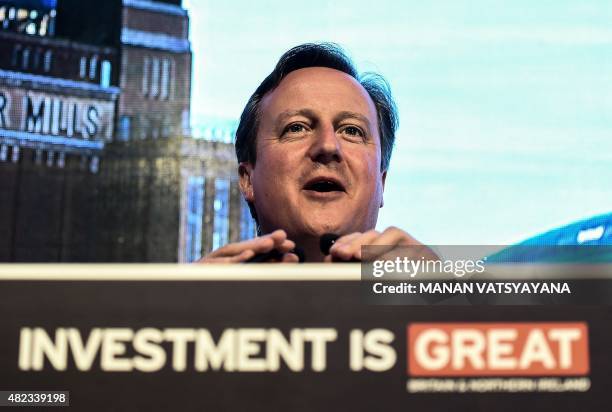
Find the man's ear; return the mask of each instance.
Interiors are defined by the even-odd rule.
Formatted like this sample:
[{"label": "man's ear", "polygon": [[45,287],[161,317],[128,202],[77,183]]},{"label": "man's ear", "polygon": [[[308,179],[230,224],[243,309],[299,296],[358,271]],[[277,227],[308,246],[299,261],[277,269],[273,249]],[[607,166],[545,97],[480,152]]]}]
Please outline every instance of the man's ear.
[{"label": "man's ear", "polygon": [[387,173],[386,169],[383,173],[382,171],[382,187],[381,200],[380,208],[382,208],[384,205],[384,191],[386,179]]},{"label": "man's ear", "polygon": [[240,190],[243,196],[247,202],[253,203],[255,199],[252,181],[251,176],[252,178],[253,167],[250,162],[241,162],[238,169],[239,177],[239,182]]}]

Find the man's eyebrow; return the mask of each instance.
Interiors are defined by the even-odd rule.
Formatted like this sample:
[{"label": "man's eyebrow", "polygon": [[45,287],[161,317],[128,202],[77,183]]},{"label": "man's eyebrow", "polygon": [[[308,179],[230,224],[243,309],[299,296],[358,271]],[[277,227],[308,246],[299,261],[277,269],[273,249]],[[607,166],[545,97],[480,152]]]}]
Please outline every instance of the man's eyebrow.
[{"label": "man's eyebrow", "polygon": [[291,117],[300,115],[309,118],[314,118],[315,114],[313,110],[304,108],[305,109],[293,110],[286,110],[282,112],[276,117],[275,124],[277,128],[282,126],[282,124],[286,119]]},{"label": "man's eyebrow", "polygon": [[362,122],[366,125],[368,129],[371,129],[371,125],[369,119],[365,116],[359,113],[350,111],[342,111],[335,116],[334,121],[337,122],[349,118],[356,119]]}]

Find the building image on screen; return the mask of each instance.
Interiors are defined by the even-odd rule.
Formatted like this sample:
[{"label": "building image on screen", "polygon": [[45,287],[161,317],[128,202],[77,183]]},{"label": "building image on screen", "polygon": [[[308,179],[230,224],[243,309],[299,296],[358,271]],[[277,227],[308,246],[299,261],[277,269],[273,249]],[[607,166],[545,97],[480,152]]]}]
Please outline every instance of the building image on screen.
[{"label": "building image on screen", "polygon": [[100,2],[91,0],[0,0],[0,187],[0,227],[5,235],[0,241],[0,260],[6,262],[187,262],[195,260],[221,242],[235,241],[255,233],[251,217],[245,213],[237,185],[236,164],[231,143],[236,121],[212,118],[192,130],[190,122],[192,55],[189,37],[189,16],[180,1],[118,0]]}]

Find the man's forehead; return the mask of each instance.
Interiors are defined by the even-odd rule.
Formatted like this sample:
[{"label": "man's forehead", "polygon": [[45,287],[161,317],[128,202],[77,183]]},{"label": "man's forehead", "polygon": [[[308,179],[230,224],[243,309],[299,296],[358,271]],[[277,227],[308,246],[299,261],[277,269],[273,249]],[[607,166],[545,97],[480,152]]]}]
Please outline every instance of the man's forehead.
[{"label": "man's forehead", "polygon": [[368,93],[356,79],[341,71],[324,67],[311,67],[293,71],[286,76],[274,90],[264,96],[261,106],[262,115],[268,114],[274,117],[293,111],[299,111],[303,109],[335,111],[339,112],[344,111],[360,113],[364,116],[376,118],[376,111],[374,103]]}]

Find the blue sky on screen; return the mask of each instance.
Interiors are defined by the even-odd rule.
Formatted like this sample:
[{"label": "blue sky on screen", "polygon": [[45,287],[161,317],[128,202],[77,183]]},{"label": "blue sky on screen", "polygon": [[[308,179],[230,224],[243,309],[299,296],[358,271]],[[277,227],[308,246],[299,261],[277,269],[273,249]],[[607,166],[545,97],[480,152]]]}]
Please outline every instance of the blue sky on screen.
[{"label": "blue sky on screen", "polygon": [[381,211],[378,228],[394,225],[403,228],[427,244],[509,244],[577,219],[612,211],[612,4],[608,1],[477,1],[469,0],[385,2],[312,0],[307,3],[184,0],[191,17],[191,38],[194,57],[192,93],[192,121],[196,125],[208,118],[237,119],[247,99],[285,50],[303,42],[332,41],[344,46],[361,71],[378,71],[388,79],[398,103],[401,123],[385,191],[385,205]]}]

